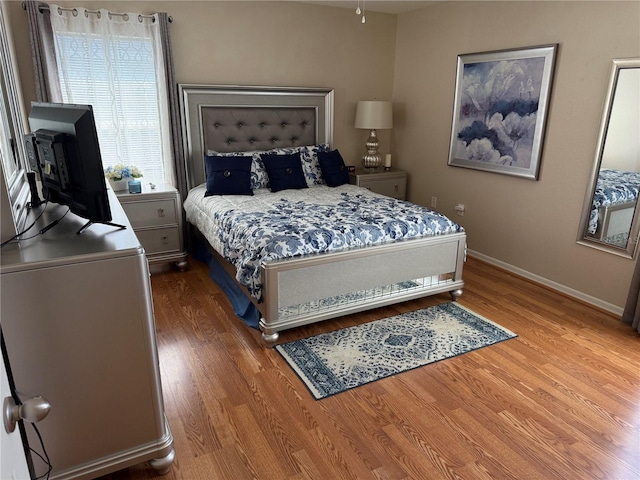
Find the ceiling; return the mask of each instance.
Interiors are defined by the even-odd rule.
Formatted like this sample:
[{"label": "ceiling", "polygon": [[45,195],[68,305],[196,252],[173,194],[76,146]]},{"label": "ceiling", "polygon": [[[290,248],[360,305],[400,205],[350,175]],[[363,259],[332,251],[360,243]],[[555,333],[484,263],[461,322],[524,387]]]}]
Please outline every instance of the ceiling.
[{"label": "ceiling", "polygon": [[357,0],[326,0],[324,1],[304,1],[300,3],[305,3],[346,8],[355,10],[359,2],[361,9],[364,4],[367,11],[372,11],[384,13],[399,14],[408,12],[428,6],[443,0],[360,0],[360,2]]}]

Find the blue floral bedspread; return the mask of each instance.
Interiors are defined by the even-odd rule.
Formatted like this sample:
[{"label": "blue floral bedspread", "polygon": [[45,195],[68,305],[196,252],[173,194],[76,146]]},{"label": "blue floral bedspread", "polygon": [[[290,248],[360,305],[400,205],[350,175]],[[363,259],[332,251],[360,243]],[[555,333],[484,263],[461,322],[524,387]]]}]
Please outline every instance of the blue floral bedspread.
[{"label": "blue floral bedspread", "polygon": [[598,227],[598,211],[599,207],[625,203],[636,201],[640,188],[640,173],[636,172],[631,172],[613,169],[601,168],[595,190],[588,229],[589,234],[595,234]]},{"label": "blue floral bedspread", "polygon": [[309,254],[381,244],[406,239],[461,232],[463,228],[443,215],[421,206],[376,194],[351,184],[336,188],[318,186],[307,189],[282,191],[275,194],[268,191],[256,190],[254,197],[204,197],[203,188],[199,187],[190,192],[185,204],[188,220],[199,228],[220,254],[233,263],[237,271],[237,280],[246,287],[254,298],[261,300],[261,286],[260,265],[264,262]]}]

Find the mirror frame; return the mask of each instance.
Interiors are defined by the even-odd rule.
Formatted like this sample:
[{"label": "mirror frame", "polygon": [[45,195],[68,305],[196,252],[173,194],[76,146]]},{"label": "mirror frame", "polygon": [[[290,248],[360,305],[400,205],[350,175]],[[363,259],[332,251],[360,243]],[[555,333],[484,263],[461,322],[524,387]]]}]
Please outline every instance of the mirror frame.
[{"label": "mirror frame", "polygon": [[591,174],[591,179],[587,188],[579,228],[577,243],[627,258],[633,259],[638,249],[638,236],[640,232],[640,209],[637,202],[632,218],[629,235],[629,240],[626,248],[615,246],[598,240],[587,235],[587,230],[590,213],[601,165],[608,130],[620,72],[626,69],[640,69],[640,58],[623,58],[612,60],[611,68],[601,125],[598,133],[595,159]]},{"label": "mirror frame", "polygon": [[[2,168],[2,174],[0,174],[0,196],[2,216],[0,220],[0,235],[3,241],[22,231],[26,223],[30,207],[30,190],[27,179],[27,157],[23,138],[26,130],[26,121],[22,100],[22,94],[18,74],[18,70],[13,42],[11,35],[11,29],[6,12],[7,6],[5,0],[0,0],[0,73],[3,91],[0,97],[0,120],[4,123],[0,128],[0,134],[8,148],[9,158],[1,158]],[[8,161],[11,167],[11,171],[5,172],[5,165]]]}]

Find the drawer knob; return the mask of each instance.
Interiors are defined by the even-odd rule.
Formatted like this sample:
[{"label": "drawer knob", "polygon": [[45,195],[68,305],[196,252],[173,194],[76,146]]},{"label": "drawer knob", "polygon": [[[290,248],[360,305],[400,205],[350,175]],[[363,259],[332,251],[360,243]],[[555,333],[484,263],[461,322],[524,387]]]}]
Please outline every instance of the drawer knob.
[{"label": "drawer knob", "polygon": [[166,235],[162,235],[164,236],[161,236],[161,239],[163,244],[167,244],[168,242],[168,237]]},{"label": "drawer knob", "polygon": [[395,184],[394,187],[396,192],[400,191],[399,190],[399,188],[398,184]]},{"label": "drawer knob", "polygon": [[164,217],[165,215],[164,209],[162,208],[158,208],[158,216],[160,217]]}]

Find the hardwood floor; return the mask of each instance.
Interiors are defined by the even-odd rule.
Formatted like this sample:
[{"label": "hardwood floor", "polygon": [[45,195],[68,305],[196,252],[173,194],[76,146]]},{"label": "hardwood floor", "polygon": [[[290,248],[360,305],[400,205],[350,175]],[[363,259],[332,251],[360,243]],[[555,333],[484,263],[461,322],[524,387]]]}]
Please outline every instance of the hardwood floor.
[{"label": "hardwood floor", "polygon": [[[459,303],[519,334],[517,338],[344,392],[317,402],[277,352],[262,345],[259,333],[237,321],[223,293],[208,279],[205,265],[191,259],[189,272],[169,272],[151,276],[166,411],[174,437],[177,458],[169,474],[158,478],[145,463],[107,476],[102,480],[161,479],[519,479],[640,479],[640,336],[617,318],[470,257],[465,268],[465,291]],[[441,295],[284,332],[282,342],[447,301],[450,296]]]}]

